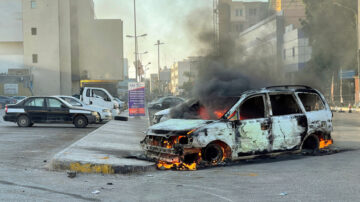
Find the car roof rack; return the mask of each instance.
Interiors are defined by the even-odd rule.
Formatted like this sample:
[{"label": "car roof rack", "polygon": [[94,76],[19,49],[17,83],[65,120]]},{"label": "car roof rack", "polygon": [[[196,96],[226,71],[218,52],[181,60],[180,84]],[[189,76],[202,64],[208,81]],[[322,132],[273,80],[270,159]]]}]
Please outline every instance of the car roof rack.
[{"label": "car roof rack", "polygon": [[264,88],[267,89],[277,89],[281,88],[288,89],[292,88],[293,89],[309,89],[307,90],[314,89],[310,87],[305,85],[279,85],[277,86],[271,86]]}]

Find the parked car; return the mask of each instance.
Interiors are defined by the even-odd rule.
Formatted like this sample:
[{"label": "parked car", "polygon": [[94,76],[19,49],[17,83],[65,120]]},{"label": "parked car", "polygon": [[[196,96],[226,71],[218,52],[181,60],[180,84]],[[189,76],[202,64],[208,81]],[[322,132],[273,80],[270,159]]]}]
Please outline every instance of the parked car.
[{"label": "parked car", "polygon": [[13,96],[12,98],[16,100],[16,103],[26,98],[26,96]]},{"label": "parked car", "polygon": [[31,127],[35,123],[69,123],[73,124],[78,128],[83,128],[90,124],[94,123],[100,118],[97,112],[89,110],[82,108],[72,106],[68,103],[56,97],[50,96],[52,97],[29,97],[23,100],[16,104],[12,104],[6,105],[5,110],[5,114],[3,117],[4,121],[15,122],[17,123],[19,127]]},{"label": "parked car", "polygon": [[95,111],[99,114],[100,117],[99,122],[112,120],[112,114],[110,109],[99,106],[93,105],[88,105],[83,102],[80,100],[74,97],[70,96],[59,95],[55,97],[57,97],[65,101],[75,107],[80,107],[88,110]]},{"label": "parked car", "polygon": [[4,108],[6,104],[12,104],[16,103],[16,100],[12,98],[5,96],[0,96],[0,109]]},{"label": "parked car", "polygon": [[161,162],[157,165],[167,168],[192,165],[189,169],[201,163],[208,165],[216,165],[228,160],[236,160],[253,158],[261,156],[272,156],[284,153],[296,153],[304,151],[312,153],[333,143],[331,136],[332,128],[332,113],[323,95],[315,89],[305,86],[275,86],[262,89],[248,91],[240,94],[237,102],[222,116],[217,120],[189,119],[171,119],[152,126],[148,129],[145,139],[141,143],[148,157]]},{"label": "parked car", "polygon": [[161,110],[165,109],[170,108],[184,102],[185,100],[183,98],[177,97],[170,96],[166,97],[163,97],[159,99],[148,104],[148,108],[151,109],[157,110]]},{"label": "parked car", "polygon": [[102,107],[111,109],[113,117],[118,116],[120,113],[119,104],[115,101],[114,97],[105,89],[103,88],[87,87],[83,87],[81,91],[81,98],[80,100],[84,102],[84,103],[88,105],[93,105],[100,106]]},{"label": "parked car", "polygon": [[118,98],[116,97],[114,97],[114,100],[118,103],[119,107],[121,110],[125,109],[125,105],[126,103]]}]

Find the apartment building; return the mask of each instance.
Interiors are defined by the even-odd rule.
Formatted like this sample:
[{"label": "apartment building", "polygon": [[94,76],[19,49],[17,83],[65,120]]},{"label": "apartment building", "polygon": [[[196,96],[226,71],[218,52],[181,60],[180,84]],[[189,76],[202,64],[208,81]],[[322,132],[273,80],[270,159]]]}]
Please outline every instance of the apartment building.
[{"label": "apartment building", "polygon": [[94,11],[94,4],[92,0],[22,0],[22,9],[24,48],[24,65],[31,69],[33,76],[33,91],[35,95],[70,94],[79,92],[81,80],[111,81],[116,85],[118,81],[123,80],[123,25],[121,20],[117,19],[96,19]]},{"label": "apartment building", "polygon": [[254,25],[268,16],[268,11],[269,11],[267,2],[249,2],[226,0],[220,0],[218,8],[219,8],[219,35],[220,39],[229,36],[236,36],[237,34]]}]

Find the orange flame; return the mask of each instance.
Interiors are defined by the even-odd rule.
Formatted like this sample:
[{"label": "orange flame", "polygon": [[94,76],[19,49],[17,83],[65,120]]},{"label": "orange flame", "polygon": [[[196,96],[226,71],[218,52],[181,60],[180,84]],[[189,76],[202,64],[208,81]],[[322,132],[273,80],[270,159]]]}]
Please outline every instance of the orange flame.
[{"label": "orange flame", "polygon": [[333,144],[333,140],[329,139],[331,140],[325,140],[322,138],[320,138],[319,145],[320,150],[321,149],[327,147],[332,144]]},{"label": "orange flame", "polygon": [[226,109],[219,109],[212,111],[214,112],[209,112],[206,108],[202,107],[201,107],[198,112],[201,119],[208,120],[209,120],[215,117],[216,118],[218,119],[222,117],[227,111]]},{"label": "orange flame", "polygon": [[177,162],[171,163],[166,162],[162,161],[159,161],[157,164],[157,168],[160,169],[167,169],[165,170],[174,169],[172,168],[179,170],[196,170],[197,166],[198,165],[194,162],[189,164]]}]

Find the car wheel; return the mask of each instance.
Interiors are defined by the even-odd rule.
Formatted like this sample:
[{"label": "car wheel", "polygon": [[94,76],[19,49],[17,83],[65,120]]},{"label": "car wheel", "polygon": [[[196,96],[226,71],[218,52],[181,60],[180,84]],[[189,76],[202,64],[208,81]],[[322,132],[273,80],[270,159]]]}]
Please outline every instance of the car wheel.
[{"label": "car wheel", "polygon": [[223,149],[220,145],[216,144],[209,144],[204,150],[202,155],[205,161],[206,161],[213,164],[217,164],[223,161],[224,154],[224,150]]},{"label": "car wheel", "polygon": [[307,155],[316,155],[318,153],[319,149],[319,140],[318,136],[314,135],[311,135],[307,137],[303,143],[302,148],[302,154]]},{"label": "car wheel", "polygon": [[28,116],[24,115],[22,115],[18,117],[17,122],[18,126],[21,127],[29,127],[31,124],[31,122]]},{"label": "car wheel", "polygon": [[76,128],[84,128],[88,125],[87,120],[84,116],[77,116],[74,121],[74,124]]}]

